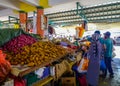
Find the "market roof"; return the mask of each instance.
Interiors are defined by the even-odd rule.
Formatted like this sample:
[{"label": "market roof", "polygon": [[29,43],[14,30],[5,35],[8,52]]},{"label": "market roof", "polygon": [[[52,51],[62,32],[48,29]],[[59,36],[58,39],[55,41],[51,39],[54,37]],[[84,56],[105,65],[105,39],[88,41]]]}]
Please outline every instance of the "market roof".
[{"label": "market roof", "polygon": [[[74,23],[80,23],[86,16],[86,19],[90,22],[118,22],[120,21],[119,17],[120,18],[120,0],[87,0],[16,0],[0,0],[0,20],[4,20],[5,19],[4,16],[13,16],[18,17],[18,14],[15,13],[15,10],[20,11],[18,10],[23,10],[28,12],[31,11],[35,10],[36,5],[37,6],[44,5],[45,7],[44,11],[45,13],[49,18],[50,22],[54,23],[55,24],[61,24],[65,23],[69,24]],[[76,2],[79,2],[79,9],[77,9],[77,5]],[[25,6],[29,6],[26,10]],[[32,13],[29,13],[29,15],[32,15]],[[81,12],[82,14],[82,15],[80,14]],[[78,10],[78,15],[77,13]],[[82,16],[84,16],[83,18]]]},{"label": "market roof", "polygon": [[88,7],[82,7],[77,9],[77,6],[76,9],[72,10],[65,11],[53,13],[47,14],[48,17],[51,23],[52,22],[54,24],[65,24],[65,23],[67,24],[80,23],[84,20],[88,20],[88,22],[96,23],[99,22],[120,22],[120,2],[114,2],[110,3],[106,3],[101,5],[97,5]]}]

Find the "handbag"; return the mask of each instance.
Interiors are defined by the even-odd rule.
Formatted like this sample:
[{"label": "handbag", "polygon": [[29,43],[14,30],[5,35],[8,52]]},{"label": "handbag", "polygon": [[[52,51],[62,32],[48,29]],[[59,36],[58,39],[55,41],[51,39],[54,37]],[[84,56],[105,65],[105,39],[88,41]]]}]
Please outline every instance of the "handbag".
[{"label": "handbag", "polygon": [[112,55],[113,58],[114,56],[115,58],[116,54],[113,50]]},{"label": "handbag", "polygon": [[106,68],[106,67],[104,59],[101,59],[100,62],[100,70],[105,70]]}]

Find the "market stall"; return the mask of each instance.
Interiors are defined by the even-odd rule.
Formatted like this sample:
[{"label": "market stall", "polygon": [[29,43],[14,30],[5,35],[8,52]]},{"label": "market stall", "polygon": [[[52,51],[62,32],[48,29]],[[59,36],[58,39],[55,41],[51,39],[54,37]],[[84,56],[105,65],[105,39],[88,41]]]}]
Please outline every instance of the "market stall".
[{"label": "market stall", "polygon": [[[1,49],[6,53],[6,60],[8,60],[10,62],[11,66],[11,73],[10,71],[9,75],[10,76],[6,75],[12,80],[3,82],[5,84],[9,82],[9,85],[13,86],[12,85],[17,86],[18,83],[20,83],[26,86],[26,85],[28,86],[31,84],[35,85],[36,86],[35,84],[39,83],[40,86],[41,86],[44,84],[46,84],[51,81],[56,82],[54,81],[59,80],[62,75],[66,72],[72,72],[72,65],[81,59],[81,54],[78,56],[75,55],[75,51],[77,50],[77,47],[73,48],[74,47],[63,48],[64,45],[56,45],[56,44],[49,41],[38,40],[36,37],[27,33],[22,30],[19,29],[14,31],[13,30],[9,31],[9,33],[10,35],[4,36],[7,38],[9,36],[9,38],[12,34],[12,37],[6,41],[4,39],[1,45]],[[31,75],[32,76],[31,78],[35,79],[35,82],[33,79],[30,83],[29,80]],[[68,42],[64,39],[65,40],[61,40],[61,42],[66,41],[69,45],[73,43]],[[72,57],[72,58],[69,56],[74,55],[76,56],[76,58]],[[9,30],[5,30],[4,33],[6,33]],[[20,78],[22,80],[18,81],[16,80]],[[15,36],[14,36],[17,32],[19,34]],[[30,39],[30,43],[29,41]],[[10,83],[11,81],[11,84]],[[12,83],[13,82],[15,83]]]}]

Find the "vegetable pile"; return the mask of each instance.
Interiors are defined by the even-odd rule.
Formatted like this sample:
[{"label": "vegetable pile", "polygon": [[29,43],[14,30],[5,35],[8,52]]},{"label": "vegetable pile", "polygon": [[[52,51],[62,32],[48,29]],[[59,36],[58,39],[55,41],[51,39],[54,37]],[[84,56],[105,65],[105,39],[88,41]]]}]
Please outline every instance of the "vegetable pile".
[{"label": "vegetable pile", "polygon": [[37,40],[32,37],[31,36],[22,34],[22,35],[19,36],[6,43],[2,48],[2,50],[12,52],[15,54],[16,54],[21,51],[21,48],[27,45],[30,45],[36,42],[36,41]]},{"label": "vegetable pile", "polygon": [[49,61],[54,59],[57,58],[58,58],[66,54],[67,54],[67,50],[64,48],[60,46],[56,45],[54,45],[54,44],[50,42],[46,42],[40,41],[41,42],[37,42],[33,44],[30,46],[26,46],[21,49],[22,52],[20,52],[17,54],[16,55],[12,53],[8,53],[7,55],[7,59],[9,60],[12,65],[16,65],[18,64],[32,66],[36,66],[41,64],[45,62],[49,62]]}]

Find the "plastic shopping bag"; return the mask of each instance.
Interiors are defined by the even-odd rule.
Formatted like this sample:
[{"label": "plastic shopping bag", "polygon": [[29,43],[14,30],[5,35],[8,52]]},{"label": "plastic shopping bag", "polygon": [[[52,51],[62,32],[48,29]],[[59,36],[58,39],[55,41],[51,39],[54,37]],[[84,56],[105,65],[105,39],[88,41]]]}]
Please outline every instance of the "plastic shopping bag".
[{"label": "plastic shopping bag", "polygon": [[116,54],[113,50],[112,55],[113,59],[116,55]]},{"label": "plastic shopping bag", "polygon": [[100,70],[105,70],[106,68],[106,67],[104,59],[101,59],[100,62]]},{"label": "plastic shopping bag", "polygon": [[77,70],[78,70],[79,73],[83,73],[87,72],[89,61],[89,59],[87,58],[82,58],[82,59],[79,65]]},{"label": "plastic shopping bag", "polygon": [[11,67],[10,63],[5,59],[6,55],[6,54],[3,53],[1,49],[0,52],[0,83],[4,81],[7,77],[10,72],[11,68]]}]

